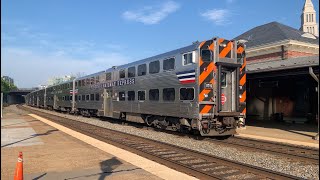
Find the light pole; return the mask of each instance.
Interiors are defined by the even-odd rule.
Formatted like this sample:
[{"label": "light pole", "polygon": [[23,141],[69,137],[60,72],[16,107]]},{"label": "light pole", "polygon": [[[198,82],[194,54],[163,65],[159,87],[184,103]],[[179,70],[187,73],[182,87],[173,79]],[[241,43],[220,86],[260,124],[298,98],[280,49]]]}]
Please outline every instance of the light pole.
[{"label": "light pole", "polygon": [[3,116],[3,93],[1,93],[1,119]]}]

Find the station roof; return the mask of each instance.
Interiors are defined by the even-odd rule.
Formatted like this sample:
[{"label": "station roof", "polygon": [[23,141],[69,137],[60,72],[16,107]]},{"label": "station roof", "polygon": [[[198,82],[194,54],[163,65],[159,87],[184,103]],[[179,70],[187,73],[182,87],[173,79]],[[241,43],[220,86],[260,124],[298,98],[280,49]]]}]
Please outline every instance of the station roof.
[{"label": "station roof", "polygon": [[315,55],[317,56],[307,56],[303,57],[291,58],[283,60],[278,60],[261,62],[248,64],[247,67],[246,72],[249,74],[253,73],[266,72],[272,71],[283,70],[298,68],[307,67],[319,66],[319,55]]},{"label": "station roof", "polygon": [[248,41],[246,44],[247,48],[249,48],[272,43],[285,40],[293,40],[314,44],[319,44],[319,38],[308,33],[301,31],[280,23],[276,22],[271,22],[260,26],[258,26],[242,34],[235,38],[234,39],[238,40],[242,39]]}]

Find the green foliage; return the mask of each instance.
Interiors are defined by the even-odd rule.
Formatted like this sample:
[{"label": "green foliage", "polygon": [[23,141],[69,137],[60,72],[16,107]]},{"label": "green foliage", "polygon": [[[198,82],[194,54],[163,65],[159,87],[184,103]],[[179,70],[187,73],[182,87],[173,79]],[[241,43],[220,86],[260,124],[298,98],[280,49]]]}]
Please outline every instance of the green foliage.
[{"label": "green foliage", "polygon": [[12,90],[13,90],[18,88],[14,85],[11,85],[2,78],[1,79],[1,92],[5,94]]}]

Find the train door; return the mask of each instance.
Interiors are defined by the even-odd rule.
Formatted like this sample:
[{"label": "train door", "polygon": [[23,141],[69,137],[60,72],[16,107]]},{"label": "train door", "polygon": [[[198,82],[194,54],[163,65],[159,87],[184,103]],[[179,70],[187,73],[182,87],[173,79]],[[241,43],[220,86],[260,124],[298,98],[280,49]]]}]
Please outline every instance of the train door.
[{"label": "train door", "polygon": [[112,90],[110,89],[104,89],[104,96],[103,94],[104,100],[104,116],[108,116],[111,117],[113,112],[112,105]]},{"label": "train door", "polygon": [[237,97],[237,78],[236,76],[237,68],[233,68],[221,67],[220,70],[220,100],[221,104],[220,111],[225,112],[233,112],[237,111]]},{"label": "train door", "polygon": [[221,111],[227,112],[231,112],[233,108],[232,107],[232,106],[234,99],[232,98],[234,93],[233,92],[232,84],[233,75],[232,71],[229,70],[225,68],[222,68],[221,71],[220,75],[221,79],[220,81],[221,93]]}]

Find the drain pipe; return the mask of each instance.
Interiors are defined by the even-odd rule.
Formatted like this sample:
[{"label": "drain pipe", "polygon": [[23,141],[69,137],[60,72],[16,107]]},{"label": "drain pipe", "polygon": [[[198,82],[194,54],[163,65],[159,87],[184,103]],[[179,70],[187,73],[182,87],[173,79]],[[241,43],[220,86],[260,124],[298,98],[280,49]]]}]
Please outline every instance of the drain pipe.
[{"label": "drain pipe", "polygon": [[316,136],[312,138],[319,141],[319,81],[318,77],[314,74],[312,67],[309,67],[309,74],[317,81],[318,85],[317,89],[316,89],[318,93],[318,109],[317,107],[318,111],[317,117],[318,123],[318,132]]}]

